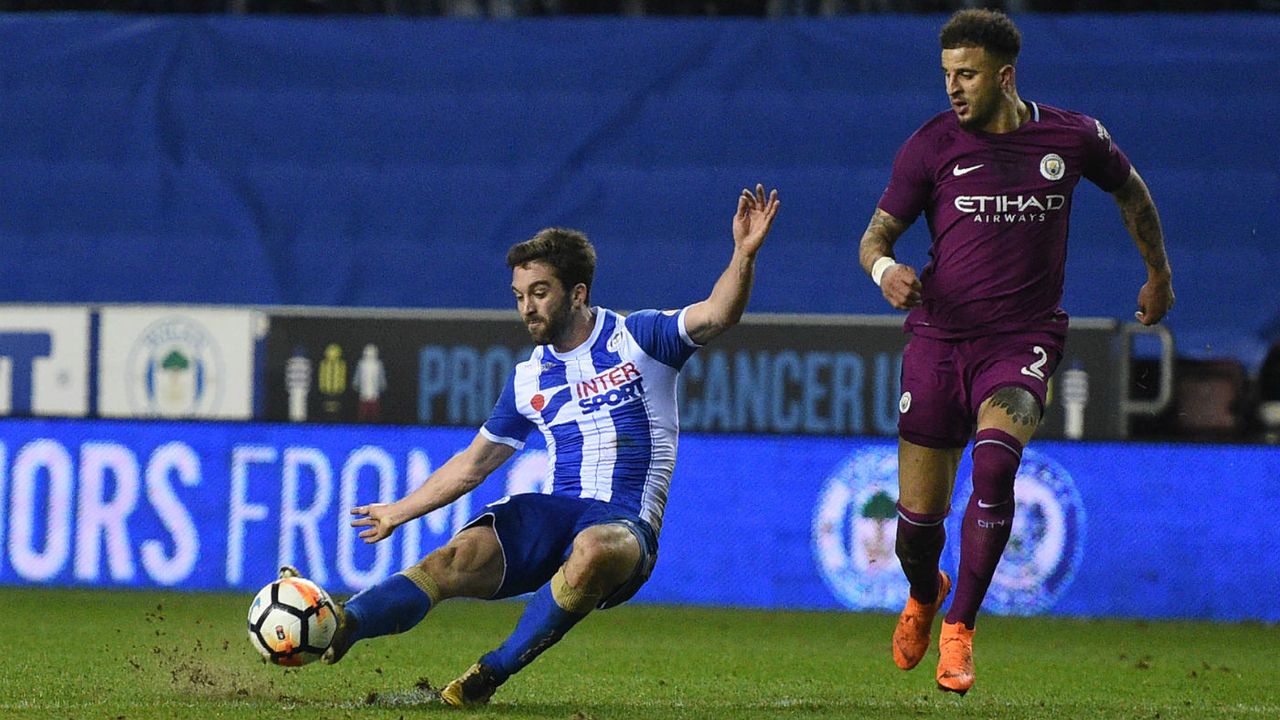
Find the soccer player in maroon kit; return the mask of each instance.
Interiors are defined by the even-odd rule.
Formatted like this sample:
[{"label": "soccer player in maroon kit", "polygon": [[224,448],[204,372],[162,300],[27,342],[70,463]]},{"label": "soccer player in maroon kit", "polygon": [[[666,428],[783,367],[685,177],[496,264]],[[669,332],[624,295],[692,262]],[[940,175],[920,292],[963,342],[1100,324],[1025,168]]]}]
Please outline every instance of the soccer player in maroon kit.
[{"label": "soccer player in maroon kit", "polygon": [[[1021,35],[1007,15],[986,9],[956,12],[941,30],[941,64],[951,108],[928,121],[907,140],[896,156],[891,177],[860,244],[860,261],[894,309],[910,310],[904,326],[911,336],[903,355],[899,425],[899,495],[896,552],[910,586],[909,598],[893,634],[893,658],[906,671],[920,663],[929,645],[933,619],[951,590],[951,579],[938,567],[960,454],[973,436],[973,491],[962,522],[960,563],[955,596],[942,624],[936,678],[939,689],[965,694],[975,681],[972,647],[976,615],[1010,535],[1015,508],[1014,481],[1021,457],[1042,416],[1048,381],[1061,359],[1068,322],[1060,306],[1072,192],[1082,176],[1112,195],[1145,263],[1148,277],[1138,293],[1136,319],[1148,326],[1161,320],[1175,300],[1158,214],[1145,183],[1098,120],[1019,98],[1015,83]],[[930,260],[921,273],[893,259],[894,242],[923,211],[931,234]]]}]

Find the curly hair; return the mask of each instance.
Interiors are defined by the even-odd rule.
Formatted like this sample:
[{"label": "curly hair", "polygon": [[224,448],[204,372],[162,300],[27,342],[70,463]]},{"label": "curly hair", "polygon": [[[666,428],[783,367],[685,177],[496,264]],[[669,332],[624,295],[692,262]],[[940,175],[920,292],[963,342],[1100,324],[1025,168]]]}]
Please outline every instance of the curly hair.
[{"label": "curly hair", "polygon": [[512,246],[505,257],[509,270],[538,260],[550,266],[567,291],[571,291],[577,284],[585,284],[589,299],[596,261],[596,252],[584,233],[572,229],[552,227],[540,231],[528,240]]},{"label": "curly hair", "polygon": [[952,49],[966,47],[979,47],[984,49],[991,55],[1008,64],[1014,64],[1021,49],[1021,33],[1009,17],[1002,12],[984,9],[966,9],[954,13],[940,32],[941,49]]}]

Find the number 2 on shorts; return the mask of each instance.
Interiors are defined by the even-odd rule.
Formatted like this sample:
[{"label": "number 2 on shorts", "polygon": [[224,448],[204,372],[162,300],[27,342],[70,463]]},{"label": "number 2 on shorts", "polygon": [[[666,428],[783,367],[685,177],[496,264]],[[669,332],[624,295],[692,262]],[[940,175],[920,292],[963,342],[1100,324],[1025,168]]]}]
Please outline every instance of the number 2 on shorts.
[{"label": "number 2 on shorts", "polygon": [[1046,351],[1042,347],[1037,345],[1032,348],[1033,352],[1038,355],[1039,359],[1027,366],[1021,367],[1021,373],[1028,376],[1034,377],[1041,381],[1045,381],[1045,375],[1042,368],[1048,362],[1048,356]]}]

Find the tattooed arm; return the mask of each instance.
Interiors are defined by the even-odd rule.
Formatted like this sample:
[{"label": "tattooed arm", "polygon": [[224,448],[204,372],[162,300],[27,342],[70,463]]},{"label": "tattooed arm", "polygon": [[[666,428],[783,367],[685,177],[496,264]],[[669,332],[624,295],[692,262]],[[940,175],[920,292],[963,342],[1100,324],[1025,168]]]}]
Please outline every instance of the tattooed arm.
[{"label": "tattooed arm", "polygon": [[1143,325],[1152,325],[1160,321],[1174,304],[1175,298],[1172,286],[1171,268],[1165,250],[1163,234],[1158,213],[1147,186],[1134,168],[1124,184],[1113,194],[1127,229],[1138,248],[1147,267],[1148,279],[1139,291],[1136,317]]},{"label": "tattooed arm", "polygon": [[[883,258],[893,259],[892,249],[899,236],[906,230],[908,224],[877,208],[860,241],[859,260],[864,271],[871,274],[877,261]],[[921,285],[914,269],[905,264],[895,263],[882,272],[880,286],[884,297],[894,308],[906,310],[919,305],[921,301]]]}]

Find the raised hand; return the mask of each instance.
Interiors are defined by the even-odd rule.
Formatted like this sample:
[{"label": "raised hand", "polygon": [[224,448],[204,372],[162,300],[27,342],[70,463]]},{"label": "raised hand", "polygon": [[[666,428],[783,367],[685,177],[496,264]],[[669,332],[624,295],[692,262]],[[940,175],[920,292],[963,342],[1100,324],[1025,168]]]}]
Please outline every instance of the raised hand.
[{"label": "raised hand", "polygon": [[778,193],[776,189],[772,190],[766,198],[763,184],[757,184],[754,192],[744,188],[738,200],[737,210],[733,220],[733,234],[736,246],[749,255],[754,255],[763,243],[770,229],[779,207]]}]

